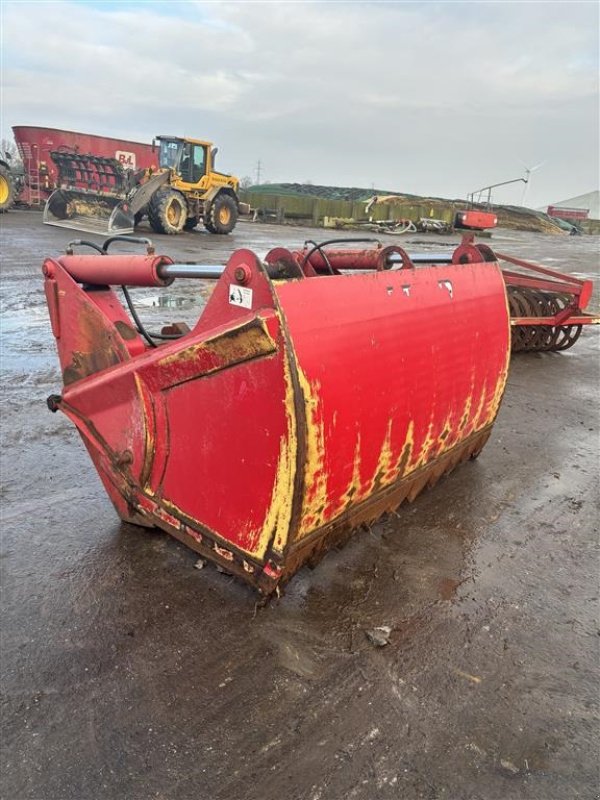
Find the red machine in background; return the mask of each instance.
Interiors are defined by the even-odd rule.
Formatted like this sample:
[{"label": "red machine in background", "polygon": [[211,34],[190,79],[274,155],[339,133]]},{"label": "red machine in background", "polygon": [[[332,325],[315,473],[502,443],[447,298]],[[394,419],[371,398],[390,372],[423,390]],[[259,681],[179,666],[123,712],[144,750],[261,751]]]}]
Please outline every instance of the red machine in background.
[{"label": "red machine in background", "polygon": [[472,209],[456,211],[454,223],[454,227],[460,229],[483,230],[496,227],[498,222],[496,214],[492,212]]},{"label": "red machine in background", "polygon": [[556,206],[550,205],[547,209],[548,216],[555,217],[568,221],[578,221],[587,220],[589,216],[589,209],[575,208]]},{"label": "red machine in background", "polygon": [[155,166],[157,158],[150,144],[60,129],[34,126],[14,126],[13,131],[18,150],[22,159],[25,173],[23,186],[17,199],[26,204],[35,206],[45,203],[50,194],[58,187],[58,166],[50,156],[51,152],[83,154],[91,154],[100,158],[115,159],[127,169],[138,170]]}]

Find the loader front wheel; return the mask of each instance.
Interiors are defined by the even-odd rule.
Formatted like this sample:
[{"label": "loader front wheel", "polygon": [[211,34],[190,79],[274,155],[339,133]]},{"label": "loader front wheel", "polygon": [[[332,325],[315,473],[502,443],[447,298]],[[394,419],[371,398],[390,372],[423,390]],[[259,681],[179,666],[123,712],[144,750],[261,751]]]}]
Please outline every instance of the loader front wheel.
[{"label": "loader front wheel", "polygon": [[170,235],[180,233],[183,229],[188,216],[186,200],[181,193],[171,189],[158,191],[152,196],[148,205],[148,217],[152,228],[155,232]]},{"label": "loader front wheel", "polygon": [[14,203],[15,188],[13,178],[9,169],[0,164],[0,213],[8,211]]},{"label": "loader front wheel", "polygon": [[222,234],[228,234],[233,230],[236,224],[238,216],[237,204],[234,198],[228,194],[219,194],[212,204],[209,211],[208,218],[205,222],[205,226],[211,233]]}]

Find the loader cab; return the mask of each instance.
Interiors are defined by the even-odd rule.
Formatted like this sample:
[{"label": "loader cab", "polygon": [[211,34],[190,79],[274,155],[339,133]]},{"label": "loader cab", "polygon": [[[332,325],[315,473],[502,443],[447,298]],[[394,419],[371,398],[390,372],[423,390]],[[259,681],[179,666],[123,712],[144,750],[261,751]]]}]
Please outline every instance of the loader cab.
[{"label": "loader cab", "polygon": [[204,143],[175,139],[160,138],[159,167],[173,169],[182,182],[197,185],[207,172],[209,145]]}]

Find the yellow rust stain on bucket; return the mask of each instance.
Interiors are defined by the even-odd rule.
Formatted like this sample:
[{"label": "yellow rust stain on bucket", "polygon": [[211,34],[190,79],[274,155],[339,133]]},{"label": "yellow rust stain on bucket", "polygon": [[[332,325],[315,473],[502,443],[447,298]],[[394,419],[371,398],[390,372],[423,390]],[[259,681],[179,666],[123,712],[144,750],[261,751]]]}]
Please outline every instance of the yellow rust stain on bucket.
[{"label": "yellow rust stain on bucket", "polygon": [[507,348],[507,354],[505,364],[498,378],[493,396],[490,402],[487,422],[493,422],[498,412],[506,386],[510,361],[510,348]]},{"label": "yellow rust stain on bucket", "polygon": [[500,373],[493,388],[493,393],[488,390],[487,383],[484,383],[478,405],[473,417],[473,431],[477,431],[485,427],[493,422],[498,412],[505,388],[508,371],[508,363]]},{"label": "yellow rust stain on bucket", "polygon": [[140,485],[143,489],[147,488],[147,484],[151,472],[154,455],[155,445],[155,440],[152,432],[153,426],[149,418],[152,413],[152,398],[138,374],[134,373],[136,389],[138,395],[144,429],[144,447],[143,462],[140,477]]},{"label": "yellow rust stain on bucket", "polygon": [[401,449],[396,465],[396,473],[398,478],[404,477],[408,472],[412,471],[409,466],[414,448],[414,421],[410,420],[407,430],[404,443]]},{"label": "yellow rust stain on bucket", "polygon": [[161,368],[186,365],[202,356],[212,357],[219,363],[213,368],[206,371],[209,372],[256,357],[269,354],[276,351],[276,344],[268,331],[264,320],[258,320],[258,324],[250,326],[246,325],[220,334],[214,338],[196,343],[175,353],[166,356],[156,363]]},{"label": "yellow rust stain on bucket", "polygon": [[474,430],[478,430],[494,422],[505,390],[510,363],[510,316],[508,304],[508,299],[505,292],[506,324],[506,349],[504,363],[496,379],[494,387],[489,400],[485,403],[487,384],[484,382],[482,393],[479,405],[474,417]]},{"label": "yellow rust stain on bucket", "polygon": [[483,425],[483,414],[487,393],[487,383],[484,381],[482,388],[478,404],[472,418],[472,431],[479,430]]},{"label": "yellow rust stain on bucket", "polygon": [[327,491],[327,477],[325,459],[325,440],[320,403],[320,385],[318,381],[311,382],[298,366],[298,378],[304,399],[306,414],[306,451],[304,471],[304,494],[300,526],[297,538],[302,538],[323,524],[325,516],[324,512],[328,502]]},{"label": "yellow rust stain on bucket", "polygon": [[393,420],[389,418],[386,430],[374,476],[371,484],[373,487],[377,485],[386,485],[393,481],[396,475],[395,464],[391,445],[392,437]]},{"label": "yellow rust stain on bucket", "polygon": [[389,420],[377,464],[372,478],[366,482],[361,481],[361,438],[359,432],[355,446],[352,477],[345,491],[337,508],[329,514],[332,520],[344,511],[366,499],[374,492],[395,482],[409,471],[408,466],[414,446],[414,422],[411,420],[408,426],[404,441],[399,450],[397,457],[394,457],[392,441],[393,420]]},{"label": "yellow rust stain on bucket", "polygon": [[448,447],[449,438],[452,431],[451,418],[451,414],[449,414],[446,419],[443,426],[442,430],[437,438],[438,447],[437,449],[437,453],[440,454],[445,451]]},{"label": "yellow rust stain on bucket", "polygon": [[472,405],[472,400],[473,382],[471,386],[471,391],[467,397],[465,403],[464,409],[460,419],[459,425],[459,429],[461,436],[462,436],[468,424]]},{"label": "yellow rust stain on bucket", "polygon": [[416,458],[416,462],[412,465],[411,464],[412,469],[417,469],[425,465],[429,460],[429,455],[431,447],[435,444],[436,439],[433,435],[433,426],[434,428],[433,418],[430,418],[430,420],[425,437],[421,445],[421,447]]},{"label": "yellow rust stain on bucket", "polygon": [[392,437],[393,419],[390,418],[386,427],[386,432],[381,447],[377,463],[373,474],[370,480],[362,486],[355,496],[361,499],[367,497],[380,488],[390,484],[396,479],[398,472],[398,463],[399,459],[394,458],[392,447]]},{"label": "yellow rust stain on bucket", "polygon": [[335,513],[339,513],[354,503],[360,500],[362,496],[361,487],[361,476],[360,472],[361,462],[361,440],[360,433],[358,433],[354,451],[353,466],[352,476],[349,484],[342,496],[340,508]]},{"label": "yellow rust stain on bucket", "polygon": [[287,424],[287,432],[280,440],[280,451],[275,476],[271,502],[260,533],[255,554],[259,558],[263,557],[270,540],[273,536],[272,548],[279,553],[282,553],[287,542],[291,523],[298,443],[297,438],[297,425],[294,402],[294,389],[291,377],[289,364],[286,356],[284,356],[285,404],[285,409]]}]

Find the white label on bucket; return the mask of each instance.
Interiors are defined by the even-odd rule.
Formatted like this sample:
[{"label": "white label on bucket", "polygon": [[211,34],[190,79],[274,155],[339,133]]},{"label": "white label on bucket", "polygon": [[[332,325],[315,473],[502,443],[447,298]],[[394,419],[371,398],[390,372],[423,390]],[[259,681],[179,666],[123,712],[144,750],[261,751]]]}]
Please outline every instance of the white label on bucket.
[{"label": "white label on bucket", "polygon": [[252,289],[236,285],[229,285],[229,303],[233,305],[239,306],[244,308],[251,309],[252,305],[253,293]]}]

